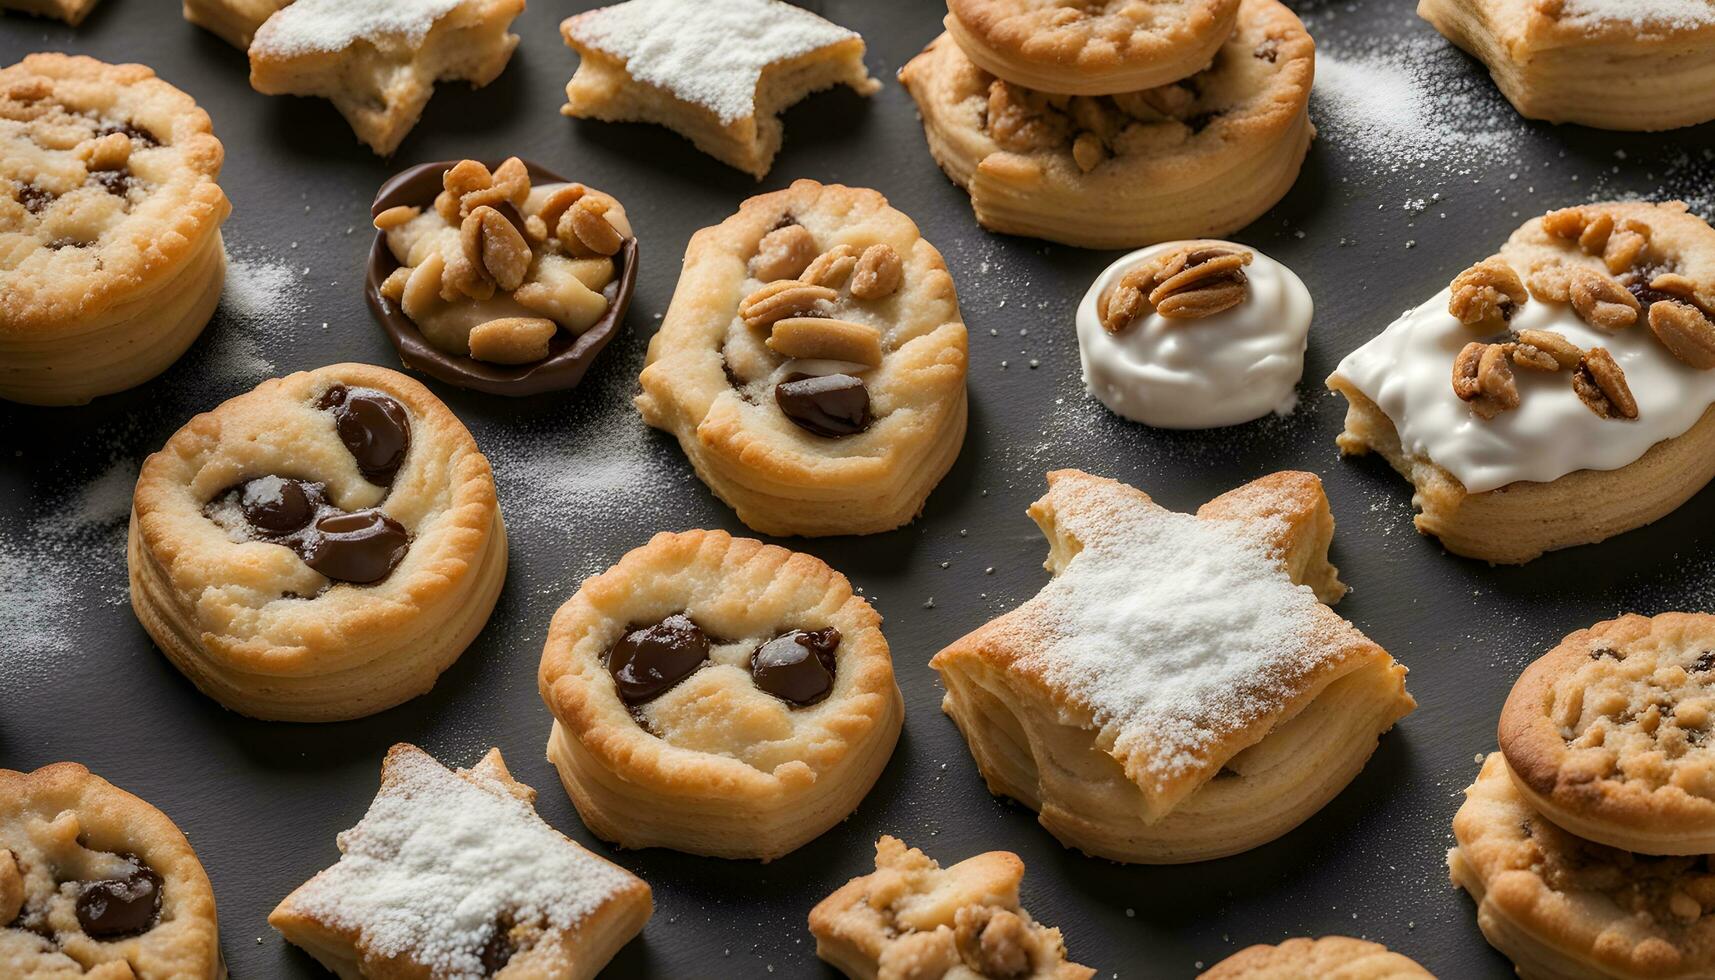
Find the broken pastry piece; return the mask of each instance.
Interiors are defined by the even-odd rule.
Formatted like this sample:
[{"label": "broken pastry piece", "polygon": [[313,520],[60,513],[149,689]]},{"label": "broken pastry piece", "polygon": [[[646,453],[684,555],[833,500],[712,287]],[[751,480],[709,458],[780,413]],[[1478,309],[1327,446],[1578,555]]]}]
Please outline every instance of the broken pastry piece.
[{"label": "broken pastry piece", "polygon": [[256,32],[249,49],[252,87],[264,94],[327,97],[346,118],[359,138],[381,156],[390,156],[420,117],[438,80],[463,79],[481,88],[503,71],[520,38],[507,32],[511,22],[524,8],[524,0],[298,0],[269,17]]},{"label": "broken pastry piece", "polygon": [[768,172],[783,139],[779,113],[813,92],[844,84],[862,96],[880,89],[863,66],[864,41],[858,34],[780,0],[632,0],[569,17],[560,27],[564,38],[582,60],[568,87],[564,115],[610,121],[644,121],[666,126],[691,140],[700,150],[761,180]]}]

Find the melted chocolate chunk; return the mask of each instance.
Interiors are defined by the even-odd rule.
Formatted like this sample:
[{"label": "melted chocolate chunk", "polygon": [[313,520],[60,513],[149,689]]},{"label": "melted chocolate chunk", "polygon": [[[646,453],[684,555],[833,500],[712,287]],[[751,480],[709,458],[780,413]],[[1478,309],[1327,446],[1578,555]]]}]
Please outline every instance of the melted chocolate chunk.
[{"label": "melted chocolate chunk", "polygon": [[763,643],[754,651],[750,659],[750,667],[754,683],[762,690],[795,706],[801,707],[815,704],[826,698],[832,689],[836,668],[835,652],[842,637],[837,629],[829,627],[813,631],[794,630]]},{"label": "melted chocolate chunk", "polygon": [[1651,288],[1650,284],[1654,276],[1627,276],[1623,283],[1627,289],[1638,300],[1646,315],[1649,308],[1656,302],[1683,302],[1683,298],[1669,293]]},{"label": "melted chocolate chunk", "polygon": [[21,186],[17,194],[17,199],[29,213],[38,214],[45,210],[56,199],[56,195],[30,182]]},{"label": "melted chocolate chunk", "polygon": [[145,147],[151,147],[160,146],[159,142],[152,133],[129,122],[116,124],[107,124],[101,127],[94,135],[98,138],[116,133],[120,133],[133,140],[143,143]]},{"label": "melted chocolate chunk", "polygon": [[388,395],[369,389],[349,389],[341,384],[328,389],[318,401],[318,407],[333,412],[339,437],[353,456],[366,479],[380,486],[390,486],[407,453],[410,443],[410,425],[408,415],[400,403]]},{"label": "melted chocolate chunk", "polygon": [[851,435],[864,431],[872,421],[869,412],[870,398],[862,380],[850,375],[834,374],[823,376],[793,375],[775,387],[776,400],[783,413],[799,427],[818,435],[832,437]]},{"label": "melted chocolate chunk", "polygon": [[660,696],[708,661],[710,642],[704,631],[683,614],[675,614],[652,626],[630,630],[617,641],[607,655],[607,665],[623,702],[629,707],[637,707]]},{"label": "melted chocolate chunk", "polygon": [[312,533],[306,536],[300,553],[307,565],[330,579],[358,584],[369,584],[385,579],[403,558],[409,545],[409,534],[402,525],[379,510],[371,509],[348,514],[339,514],[323,517],[315,522]]},{"label": "melted chocolate chunk", "polygon": [[258,534],[268,537],[278,537],[292,534],[305,528],[325,504],[325,489],[322,484],[271,476],[247,481],[236,488],[239,506],[246,520]]},{"label": "melted chocolate chunk", "polygon": [[76,901],[76,914],[83,931],[94,939],[111,939],[142,933],[153,927],[157,920],[161,901],[161,877],[137,859],[131,858],[135,867],[125,878],[82,882]]},{"label": "melted chocolate chunk", "polygon": [[134,185],[136,181],[128,169],[123,169],[115,170],[97,170],[89,172],[89,179],[97,183],[111,195],[124,197]]}]

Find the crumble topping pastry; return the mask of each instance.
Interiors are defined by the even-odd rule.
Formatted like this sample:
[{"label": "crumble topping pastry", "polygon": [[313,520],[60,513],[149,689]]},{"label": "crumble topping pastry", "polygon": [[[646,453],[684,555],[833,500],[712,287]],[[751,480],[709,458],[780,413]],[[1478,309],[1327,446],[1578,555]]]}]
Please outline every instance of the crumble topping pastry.
[{"label": "crumble topping pastry", "polygon": [[1342,936],[1327,936],[1316,939],[1294,938],[1276,945],[1255,945],[1236,953],[1199,975],[1198,980],[1434,980],[1433,975],[1409,958],[1374,942]]}]

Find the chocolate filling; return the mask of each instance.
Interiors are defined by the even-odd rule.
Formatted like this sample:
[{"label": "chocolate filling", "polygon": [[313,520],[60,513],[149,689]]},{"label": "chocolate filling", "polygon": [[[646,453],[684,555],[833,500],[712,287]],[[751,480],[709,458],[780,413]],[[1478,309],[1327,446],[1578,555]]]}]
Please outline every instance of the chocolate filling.
[{"label": "chocolate filling", "polygon": [[101,186],[108,193],[115,196],[124,197],[136,182],[136,178],[131,173],[127,167],[115,170],[94,170],[89,172],[89,179]]},{"label": "chocolate filling", "polygon": [[353,456],[366,479],[379,486],[390,486],[410,446],[409,420],[404,408],[394,398],[373,389],[350,389],[343,385],[337,385],[327,390],[317,402],[317,408],[333,412],[339,437]]},{"label": "chocolate filling", "polygon": [[159,919],[162,878],[137,857],[127,856],[134,866],[124,878],[83,882],[80,886],[75,907],[77,919],[84,932],[93,938],[107,940],[139,934],[152,928]]},{"label": "chocolate filling", "polygon": [[635,708],[658,697],[708,662],[711,642],[703,630],[683,614],[675,614],[654,625],[630,630],[621,637],[608,652],[607,665],[623,702],[629,707]]},{"label": "chocolate filling", "polygon": [[56,195],[32,183],[28,183],[21,186],[17,193],[17,198],[27,211],[33,214],[38,214],[45,210],[56,199]]},{"label": "chocolate filling", "polygon": [[[400,264],[387,246],[384,233],[378,232],[369,255],[365,295],[371,310],[408,367],[453,385],[494,394],[520,396],[576,387],[600,351],[613,339],[624,319],[634,290],[639,250],[635,238],[626,238],[615,257],[615,277],[602,291],[608,305],[602,316],[584,332],[575,336],[561,328],[550,341],[548,357],[522,366],[494,364],[447,352],[433,346],[404,312],[380,294],[380,286]],[[391,178],[380,188],[371,209],[374,215],[400,204],[429,208],[443,188],[443,173],[460,161],[445,161],[415,166]],[[533,184],[564,183],[566,179],[535,164],[525,162]],[[486,161],[492,171],[501,161]]]},{"label": "chocolate filling", "polygon": [[133,140],[140,142],[146,147],[155,147],[161,145],[152,133],[129,122],[103,125],[94,134],[98,138],[117,133],[122,134]]},{"label": "chocolate filling", "polygon": [[357,584],[372,584],[385,579],[404,557],[411,539],[404,526],[376,508],[347,513],[327,501],[324,484],[274,476],[251,479],[228,490],[211,502],[210,509],[234,504],[254,538],[293,549],[313,570],[332,580]]},{"label": "chocolate filling", "polygon": [[854,376],[843,374],[812,376],[794,374],[775,387],[776,402],[784,414],[799,427],[820,436],[835,437],[850,435],[864,431],[871,422],[869,394],[863,382]]},{"label": "chocolate filling", "polygon": [[794,630],[765,642],[754,651],[750,659],[751,675],[758,688],[796,707],[813,705],[825,699],[831,691],[836,673],[835,653],[842,637],[837,629],[829,627],[812,631]]}]

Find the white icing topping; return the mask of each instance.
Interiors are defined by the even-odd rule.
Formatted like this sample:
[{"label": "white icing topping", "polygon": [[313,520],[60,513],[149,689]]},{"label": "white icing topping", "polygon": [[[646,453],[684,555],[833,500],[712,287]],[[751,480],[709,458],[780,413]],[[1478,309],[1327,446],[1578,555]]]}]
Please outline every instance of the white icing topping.
[{"label": "white icing topping", "polygon": [[780,0],[632,0],[572,17],[568,31],[578,41],[624,61],[632,78],[665,89],[681,100],[706,107],[728,125],[755,113],[755,95],[763,68],[859,36],[855,33]]},{"label": "white icing topping", "polygon": [[1136,264],[1185,243],[1162,243],[1126,255],[1102,272],[1077,308],[1076,325],[1085,382],[1091,393],[1117,414],[1150,425],[1169,428],[1207,428],[1243,423],[1273,412],[1287,415],[1296,405],[1313,306],[1308,290],[1291,270],[1252,248],[1253,262],[1244,269],[1249,281],[1247,299],[1237,307],[1200,319],[1169,319],[1150,312],[1116,335],[1102,327],[1096,308],[1099,296]]},{"label": "white icing topping", "polygon": [[1444,290],[1347,356],[1336,371],[1377,404],[1396,426],[1406,453],[1430,458],[1453,474],[1470,493],[1483,492],[1520,480],[1548,482],[1580,469],[1613,470],[1639,459],[1654,443],[1686,433],[1715,400],[1715,372],[1695,370],[1673,358],[1643,322],[1612,334],[1587,326],[1567,304],[1529,300],[1509,324],[1515,330],[1547,330],[1560,333],[1584,349],[1600,345],[1620,363],[1640,411],[1638,420],[1603,419],[1586,407],[1573,391],[1568,374],[1515,370],[1521,405],[1485,422],[1452,392],[1452,361],[1468,341],[1488,339],[1447,313],[1450,291]]},{"label": "white icing topping", "polygon": [[297,0],[270,16],[256,32],[251,50],[275,56],[289,56],[320,52],[341,51],[360,40],[402,38],[409,47],[420,45],[437,20],[459,6],[463,0]]}]

